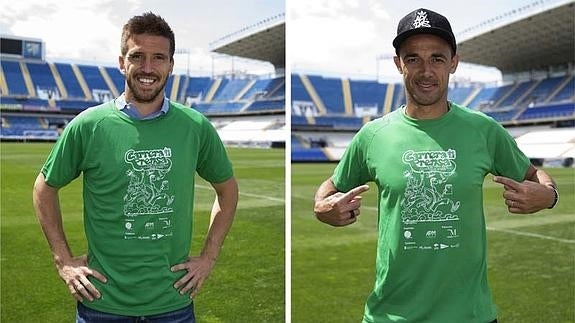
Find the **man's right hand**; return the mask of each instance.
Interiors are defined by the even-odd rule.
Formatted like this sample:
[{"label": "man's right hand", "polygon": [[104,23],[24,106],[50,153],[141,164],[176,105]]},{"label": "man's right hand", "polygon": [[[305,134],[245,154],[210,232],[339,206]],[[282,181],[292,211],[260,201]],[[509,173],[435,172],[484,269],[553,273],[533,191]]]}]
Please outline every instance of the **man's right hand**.
[{"label": "man's right hand", "polygon": [[75,257],[65,261],[56,261],[56,265],[59,275],[66,284],[70,292],[75,299],[80,302],[83,302],[84,298],[90,301],[101,297],[101,294],[88,279],[88,275],[94,277],[103,283],[107,283],[107,279],[102,274],[95,270],[88,267],[87,261],[87,257],[85,256]]},{"label": "man's right hand", "polygon": [[314,207],[314,212],[317,218],[322,222],[335,226],[345,226],[355,222],[360,213],[361,199],[361,194],[369,190],[369,185],[362,185],[348,191],[347,193],[337,192],[323,199],[316,200]]}]

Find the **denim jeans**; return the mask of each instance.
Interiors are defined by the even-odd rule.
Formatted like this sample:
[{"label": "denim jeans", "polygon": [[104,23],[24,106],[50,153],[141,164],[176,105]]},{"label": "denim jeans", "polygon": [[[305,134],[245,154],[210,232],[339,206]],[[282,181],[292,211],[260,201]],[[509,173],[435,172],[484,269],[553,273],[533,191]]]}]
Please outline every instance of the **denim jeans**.
[{"label": "denim jeans", "polygon": [[174,311],[155,315],[145,316],[125,316],[101,312],[89,308],[78,302],[77,308],[76,323],[195,323],[195,319],[193,307],[193,302],[190,306]]}]

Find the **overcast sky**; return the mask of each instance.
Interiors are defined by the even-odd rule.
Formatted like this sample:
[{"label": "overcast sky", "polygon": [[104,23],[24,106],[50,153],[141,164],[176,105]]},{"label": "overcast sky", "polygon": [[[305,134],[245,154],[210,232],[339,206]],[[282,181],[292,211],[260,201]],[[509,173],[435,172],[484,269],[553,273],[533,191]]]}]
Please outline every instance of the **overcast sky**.
[{"label": "overcast sky", "polygon": [[[163,16],[175,30],[177,47],[191,49],[190,68],[193,74],[210,75],[213,67],[216,73],[231,69],[232,61],[228,58],[213,58],[208,49],[210,42],[267,18],[282,13],[286,13],[287,33],[288,67],[295,71],[361,78],[379,78],[386,81],[400,80],[390,58],[379,60],[379,72],[376,57],[380,55],[391,57],[393,53],[392,40],[395,36],[398,21],[407,13],[419,7],[425,7],[441,13],[448,17],[456,34],[498,15],[529,4],[543,3],[547,4],[566,0],[471,0],[455,4],[453,0],[272,0],[123,0],[60,0],[56,1],[36,0],[4,0],[0,12],[0,33],[43,39],[47,49],[47,59],[51,61],[76,60],[101,63],[117,66],[121,28],[129,17],[147,11],[153,11]],[[489,68],[460,65],[456,78],[488,81],[500,79],[500,74],[496,70]],[[270,64],[256,63],[234,60],[234,69],[257,73],[270,73],[273,69]],[[176,68],[181,72],[187,69],[187,55],[176,55]]]}]

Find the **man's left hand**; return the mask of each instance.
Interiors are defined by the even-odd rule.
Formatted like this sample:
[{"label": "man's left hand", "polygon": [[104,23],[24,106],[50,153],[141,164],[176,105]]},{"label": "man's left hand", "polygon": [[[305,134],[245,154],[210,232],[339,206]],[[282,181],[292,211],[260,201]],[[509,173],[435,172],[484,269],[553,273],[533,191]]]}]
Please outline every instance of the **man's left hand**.
[{"label": "man's left hand", "polygon": [[215,260],[211,259],[206,256],[201,256],[197,257],[189,257],[185,263],[178,264],[171,267],[171,271],[174,272],[184,270],[188,272],[174,284],[174,287],[183,295],[191,291],[190,298],[194,298],[200,290],[204,282],[211,272],[215,264]]},{"label": "man's left hand", "polygon": [[504,188],[503,197],[508,208],[509,212],[520,214],[531,214],[551,206],[555,198],[554,190],[550,187],[539,183],[527,180],[520,182],[515,181],[512,179],[500,176],[494,176],[493,181],[497,183],[503,184]]}]

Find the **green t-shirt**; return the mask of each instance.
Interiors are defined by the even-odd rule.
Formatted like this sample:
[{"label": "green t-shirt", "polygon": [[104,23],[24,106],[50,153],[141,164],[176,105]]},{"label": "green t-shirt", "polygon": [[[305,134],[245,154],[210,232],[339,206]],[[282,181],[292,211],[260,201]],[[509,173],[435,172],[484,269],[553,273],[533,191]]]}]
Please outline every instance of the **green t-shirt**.
[{"label": "green t-shirt", "polygon": [[172,102],[166,115],[150,120],[133,120],[118,110],[112,102],[87,109],[72,120],[53,148],[42,170],[48,185],[61,188],[83,173],[84,226],[88,243],[88,265],[109,278],[105,285],[95,279],[89,278],[102,295],[101,299],[84,303],[95,310],[122,315],[151,315],[177,310],[191,303],[188,295],[180,295],[173,285],[186,271],[172,273],[169,267],[185,261],[190,251],[195,177],[196,172],[208,182],[221,183],[233,176],[232,168],[224,147],[212,125],[205,117],[193,109]]},{"label": "green t-shirt", "polygon": [[370,181],[376,182],[378,189],[378,237],[375,286],[366,303],[363,322],[426,322],[457,323],[488,322],[496,318],[496,310],[487,281],[486,250],[486,231],[483,210],[482,184],[487,173],[506,176],[518,181],[522,181],[531,162],[518,148],[512,137],[498,123],[482,114],[451,103],[449,112],[435,120],[415,120],[405,115],[403,108],[365,125],[354,138],[334,172],[332,179],[337,189],[344,192]]}]

